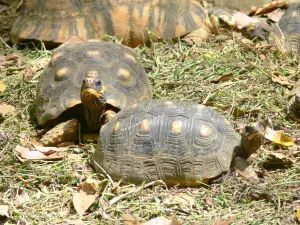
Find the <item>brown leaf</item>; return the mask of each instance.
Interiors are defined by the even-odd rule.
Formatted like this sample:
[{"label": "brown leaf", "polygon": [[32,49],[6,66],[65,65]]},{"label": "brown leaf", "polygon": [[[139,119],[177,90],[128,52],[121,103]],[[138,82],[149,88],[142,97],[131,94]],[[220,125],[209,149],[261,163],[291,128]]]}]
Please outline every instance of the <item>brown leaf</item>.
[{"label": "brown leaf", "polygon": [[265,163],[265,165],[280,165],[291,166],[294,162],[294,160],[287,155],[282,153],[276,152],[272,152],[268,154],[269,157],[267,159]]},{"label": "brown leaf", "polygon": [[165,198],[163,202],[166,204],[177,204],[183,209],[189,208],[187,209],[189,209],[195,206],[196,204],[196,203],[195,199],[191,196],[187,194],[184,193],[180,193],[176,195],[170,195],[166,198]]},{"label": "brown leaf", "polygon": [[252,24],[256,24],[260,22],[258,19],[252,18],[243,13],[239,12],[238,12],[234,14],[234,16],[236,19],[236,24],[237,28],[241,30],[243,28],[251,25]]},{"label": "brown leaf", "polygon": [[78,193],[74,194],[73,199],[73,204],[76,211],[79,215],[83,215],[88,209],[95,201],[98,197],[99,195],[99,191],[97,191],[97,187],[100,183],[99,181],[93,180],[92,179],[90,180],[80,184],[78,187]]},{"label": "brown leaf", "polygon": [[259,55],[260,59],[265,60],[266,58],[267,57],[263,54],[261,54]]},{"label": "brown leaf", "polygon": [[5,63],[5,56],[1,55],[0,56],[0,69]]},{"label": "brown leaf", "polygon": [[172,218],[173,219],[169,220],[163,217],[159,217],[152,219],[149,221],[141,224],[144,225],[181,225],[181,223],[179,223],[176,219]]},{"label": "brown leaf", "polygon": [[4,92],[6,88],[6,86],[1,80],[0,82],[0,93]]},{"label": "brown leaf", "polygon": [[17,60],[21,58],[21,56],[17,54],[13,54],[6,57],[7,62],[8,61],[13,60]]},{"label": "brown leaf", "polygon": [[142,225],[142,223],[135,220],[133,216],[128,213],[124,214],[123,213],[122,219],[123,217],[123,222],[127,225]]},{"label": "brown leaf", "polygon": [[228,109],[232,110],[229,112],[236,118],[243,117],[241,116],[249,115],[249,114],[253,116],[258,114],[260,111],[260,109],[240,109],[236,106],[228,105],[220,109],[224,110],[222,111],[227,111]]},{"label": "brown leaf", "polygon": [[254,170],[254,168],[244,159],[240,157],[235,157],[233,161],[233,165],[236,172],[242,177],[248,180],[255,181],[259,181],[259,180],[258,176]]},{"label": "brown leaf", "polygon": [[210,81],[212,83],[217,83],[227,81],[231,79],[233,75],[233,73],[229,73],[221,76],[219,76],[215,78]]},{"label": "brown leaf", "polygon": [[[25,147],[18,145],[16,147],[16,151],[20,153],[22,158],[32,160],[46,160],[61,159],[67,156],[67,153],[61,152],[59,152],[53,149],[58,149],[54,147],[53,146],[52,150],[48,150],[48,152],[45,152],[50,154],[46,155],[41,152],[42,151],[35,150],[31,150]],[[36,146],[36,148],[38,147],[42,147],[40,146]],[[51,151],[51,155],[50,153]]]},{"label": "brown leaf", "polygon": [[230,217],[229,219],[221,220],[217,219],[213,224],[214,225],[229,225],[233,223],[235,219],[235,217]]},{"label": "brown leaf", "polygon": [[21,205],[29,201],[30,199],[30,198],[28,194],[25,190],[19,190],[17,196],[16,194],[16,199],[15,201],[17,205]]},{"label": "brown leaf", "polygon": [[273,142],[274,143],[279,144],[285,146],[293,146],[294,144],[294,143],[293,139],[286,135],[285,135],[283,130],[277,130],[277,131],[270,129],[272,128],[267,127],[266,129],[265,138]]},{"label": "brown leaf", "polygon": [[294,86],[294,82],[290,80],[286,77],[282,76],[272,76],[272,81],[275,83],[277,83],[283,86],[288,86],[286,87],[290,88]]},{"label": "brown leaf", "polygon": [[0,216],[10,217],[9,216],[9,212],[8,214],[9,206],[4,204],[0,204]]},{"label": "brown leaf", "polygon": [[264,5],[262,8],[254,8],[249,14],[249,16],[259,15],[263,15],[271,12],[283,6],[285,2],[285,0],[280,0],[276,1],[273,1],[269,4]]},{"label": "brown leaf", "polygon": [[205,28],[200,28],[188,34],[183,38],[181,39],[191,45],[195,44],[199,44],[203,43],[203,41],[207,40],[210,34]]},{"label": "brown leaf", "polygon": [[206,204],[210,206],[212,206],[214,202],[214,201],[211,197],[207,196],[206,195],[205,200]]},{"label": "brown leaf", "polygon": [[273,21],[275,22],[279,22],[279,21],[283,15],[285,11],[281,9],[278,9],[274,10],[274,11],[267,14],[268,18]]},{"label": "brown leaf", "polygon": [[4,116],[12,113],[16,111],[15,107],[7,104],[5,103],[0,103],[0,115]]}]

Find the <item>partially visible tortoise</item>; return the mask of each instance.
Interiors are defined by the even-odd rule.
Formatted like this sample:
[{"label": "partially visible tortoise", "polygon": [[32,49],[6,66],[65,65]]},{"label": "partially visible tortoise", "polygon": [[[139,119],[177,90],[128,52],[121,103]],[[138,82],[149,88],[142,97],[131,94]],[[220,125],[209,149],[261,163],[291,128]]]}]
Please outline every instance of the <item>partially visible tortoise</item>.
[{"label": "partially visible tortoise", "polygon": [[300,3],[296,3],[298,4],[294,4],[289,7],[281,18],[278,24],[283,36],[284,47],[287,52],[291,52],[297,55],[300,55]]},{"label": "partially visible tortoise", "polygon": [[[121,0],[67,0],[63,1],[59,0],[24,0],[19,17],[16,20],[11,31],[12,41],[16,43],[25,41],[40,40],[44,42],[46,46],[50,45],[55,46],[64,42],[72,36],[77,36],[84,40],[96,38],[102,38],[105,34],[117,37],[122,40],[123,44],[134,47],[149,41],[151,38],[154,42],[160,39],[165,39],[181,37],[191,32],[201,28],[205,32],[209,33],[212,29],[215,30],[205,9],[195,0],[133,0],[129,1]],[[234,18],[223,10],[212,16],[220,19],[220,26],[225,25],[229,27],[233,26],[235,22]]]},{"label": "partially visible tortoise", "polygon": [[289,100],[287,107],[287,113],[290,118],[298,122],[300,122],[300,80],[298,80],[295,84],[292,90],[291,90],[288,98]]},{"label": "partially visible tortoise", "polygon": [[112,178],[117,180],[122,178],[124,182],[141,183],[144,181],[163,180],[167,185],[198,186],[200,182],[217,176],[223,172],[228,170],[233,159],[237,156],[236,158],[246,159],[260,147],[264,139],[263,133],[264,129],[260,124],[254,124],[250,126],[246,126],[242,135],[238,135],[227,120],[221,115],[209,107],[192,102],[157,100],[145,101],[122,110],[111,120],[101,128],[98,144],[92,159],[92,163],[96,171],[103,173],[104,169]]},{"label": "partially visible tortoise", "polygon": [[[54,125],[62,121],[74,118],[80,119],[82,124],[86,121],[89,130],[99,132],[101,125],[111,118],[121,109],[128,105],[134,104],[140,101],[152,99],[152,92],[148,77],[144,69],[137,59],[135,54],[130,48],[120,45],[101,41],[91,40],[91,41],[75,43],[59,48],[55,50],[51,59],[41,76],[37,91],[36,100],[36,114],[39,125]],[[51,132],[45,135],[42,139],[43,145],[56,145],[60,143],[73,140],[77,130],[72,128],[77,121],[72,120],[70,124],[59,126]],[[86,128],[85,124],[82,129]]]}]

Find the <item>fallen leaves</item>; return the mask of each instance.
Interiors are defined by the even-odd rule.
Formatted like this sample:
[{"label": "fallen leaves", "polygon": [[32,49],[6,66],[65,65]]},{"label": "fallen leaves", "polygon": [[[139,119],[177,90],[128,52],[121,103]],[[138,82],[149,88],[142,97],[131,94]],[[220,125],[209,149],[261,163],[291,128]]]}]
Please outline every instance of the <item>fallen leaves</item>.
[{"label": "fallen leaves", "polygon": [[142,223],[138,221],[136,221],[133,217],[133,216],[128,213],[127,213],[123,215],[123,222],[127,225],[181,225],[180,221],[179,223],[175,218],[168,219],[164,217],[157,217],[150,220],[146,222]]},{"label": "fallen leaves", "polygon": [[76,211],[79,215],[83,215],[95,201],[98,197],[101,192],[105,187],[107,184],[107,179],[102,182],[92,179],[90,179],[82,183],[78,186],[78,193],[76,193],[73,197],[73,205]]},{"label": "fallen leaves", "polygon": [[5,204],[0,204],[0,216],[5,217],[9,217],[9,212],[8,214],[9,208],[9,206]]},{"label": "fallen leaves", "polygon": [[272,76],[272,81],[275,83],[277,83],[283,86],[285,86],[289,88],[293,87],[294,86],[294,82],[289,79],[288,77],[280,76]]},{"label": "fallen leaves", "polygon": [[1,80],[0,82],[0,93],[4,92],[6,90],[6,86]]},{"label": "fallen leaves", "polygon": [[15,112],[16,110],[14,106],[9,105],[5,103],[0,103],[0,116],[4,116]]},{"label": "fallen leaves", "polygon": [[294,143],[293,139],[286,135],[285,135],[283,130],[276,130],[278,131],[272,130],[273,129],[267,127],[266,130],[265,134],[265,138],[273,142],[274,143],[288,147],[289,146],[293,146],[294,144]]},{"label": "fallen leaves", "polygon": [[215,225],[229,225],[233,223],[235,219],[235,217],[231,217],[229,218],[224,220],[216,219],[214,223],[212,224]]},{"label": "fallen leaves", "polygon": [[229,80],[233,77],[233,73],[227,73],[229,74],[225,74],[221,76],[219,76],[210,81],[211,83],[215,83],[224,82]]},{"label": "fallen leaves", "polygon": [[273,1],[269,4],[264,5],[262,8],[254,7],[249,14],[249,16],[259,15],[263,15],[271,12],[283,6],[285,2],[284,0],[279,0],[277,1]]},{"label": "fallen leaves", "polygon": [[34,160],[50,160],[61,159],[67,156],[67,153],[61,151],[65,151],[67,148],[48,147],[38,146],[34,146],[35,150],[32,150],[28,148],[18,145],[16,147],[16,151],[20,153],[20,154],[23,159]]},{"label": "fallen leaves", "polygon": [[300,221],[300,206],[297,206],[296,209],[296,217],[299,223]]}]

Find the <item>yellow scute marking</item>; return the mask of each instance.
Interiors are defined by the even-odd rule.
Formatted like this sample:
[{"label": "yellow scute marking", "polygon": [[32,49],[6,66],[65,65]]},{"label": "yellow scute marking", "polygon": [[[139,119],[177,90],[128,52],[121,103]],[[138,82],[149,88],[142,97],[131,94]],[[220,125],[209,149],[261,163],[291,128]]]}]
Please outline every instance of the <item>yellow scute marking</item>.
[{"label": "yellow scute marking", "polygon": [[118,70],[118,74],[120,78],[128,80],[130,79],[131,75],[129,71],[125,69],[121,68]]},{"label": "yellow scute marking", "polygon": [[124,54],[126,58],[130,59],[133,63],[136,63],[136,59],[133,55],[126,53]]},{"label": "yellow scute marking", "polygon": [[90,56],[96,56],[100,55],[100,52],[95,50],[93,51],[89,50],[91,51],[87,51],[87,55]]},{"label": "yellow scute marking", "polygon": [[178,120],[174,121],[173,121],[171,125],[171,131],[175,133],[180,133],[181,131],[182,125],[182,121]]},{"label": "yellow scute marking", "polygon": [[206,137],[211,135],[212,134],[212,130],[209,126],[205,125],[201,125],[200,130],[200,132],[202,136],[206,136]]},{"label": "yellow scute marking", "polygon": [[64,67],[66,68],[63,68],[59,69],[56,73],[57,76],[62,77],[66,75],[68,71],[68,68]]},{"label": "yellow scute marking", "polygon": [[141,125],[141,129],[145,131],[148,131],[150,128],[150,123],[149,119],[144,119],[143,121],[142,119]]},{"label": "yellow scute marking", "polygon": [[98,76],[98,72],[96,70],[92,70],[88,72],[88,77],[95,78]]}]

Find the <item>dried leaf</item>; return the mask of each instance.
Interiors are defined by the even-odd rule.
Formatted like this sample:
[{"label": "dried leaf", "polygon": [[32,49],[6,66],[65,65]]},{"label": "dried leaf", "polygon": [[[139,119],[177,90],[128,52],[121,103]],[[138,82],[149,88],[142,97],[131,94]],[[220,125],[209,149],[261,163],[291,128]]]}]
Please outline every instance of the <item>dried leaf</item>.
[{"label": "dried leaf", "polygon": [[123,222],[127,225],[141,225],[143,224],[135,220],[133,216],[128,213],[127,213],[122,216],[123,218]]},{"label": "dried leaf", "polygon": [[152,219],[149,221],[141,224],[144,225],[181,225],[181,223],[179,223],[176,219],[172,218],[173,219],[169,220],[163,217],[159,217]]},{"label": "dried leaf", "polygon": [[163,202],[166,204],[177,204],[183,209],[189,208],[187,209],[189,209],[195,206],[196,204],[195,199],[191,196],[187,194],[183,193],[180,193],[176,195],[170,195],[166,198],[165,198]]},{"label": "dried leaf", "polygon": [[9,212],[8,214],[9,206],[8,205],[0,204],[0,216],[2,216],[9,217]]},{"label": "dried leaf", "polygon": [[5,56],[4,55],[0,55],[0,69],[5,63]]},{"label": "dried leaf", "polygon": [[7,104],[5,103],[0,103],[0,115],[4,116],[12,113],[16,111],[15,107]]},{"label": "dried leaf", "polygon": [[[48,150],[47,152],[43,153],[41,151],[37,150],[31,150],[28,148],[18,145],[16,147],[16,151],[20,153],[22,158],[32,160],[46,160],[61,159],[67,156],[67,153],[57,151],[58,148],[53,147],[53,148]],[[36,148],[42,147],[40,146],[36,146]]]},{"label": "dried leaf", "polygon": [[279,22],[279,21],[283,15],[285,11],[281,9],[278,9],[274,10],[274,11],[267,14],[268,18],[273,21],[275,22]]},{"label": "dried leaf", "polygon": [[206,196],[205,199],[206,204],[210,206],[212,206],[214,202],[212,198],[208,196]]},{"label": "dried leaf", "polygon": [[286,77],[282,76],[272,76],[272,81],[275,83],[277,83],[283,86],[286,86],[290,88],[294,86],[294,82],[290,80]]},{"label": "dried leaf", "polygon": [[241,30],[243,28],[251,25],[252,24],[256,24],[260,22],[258,19],[252,18],[243,13],[239,12],[238,12],[234,14],[234,16],[236,19],[236,24],[237,28]]},{"label": "dried leaf", "polygon": [[13,60],[17,60],[21,58],[21,56],[17,54],[13,54],[6,57],[7,62],[8,61]]},{"label": "dried leaf", "polygon": [[221,220],[217,219],[213,224],[214,225],[229,225],[233,223],[235,218],[236,217],[230,217],[230,218],[225,220]]},{"label": "dried leaf", "polygon": [[266,58],[267,57],[263,54],[261,54],[259,55],[260,59],[265,60]]},{"label": "dried leaf", "polygon": [[259,180],[258,176],[254,170],[254,168],[244,159],[240,157],[235,157],[233,161],[233,165],[236,172],[242,177],[248,180],[255,181],[259,181]]},{"label": "dried leaf", "polygon": [[276,130],[278,131],[273,130],[270,128],[266,128],[265,138],[277,144],[279,144],[285,146],[293,146],[294,144],[294,143],[293,139],[286,135],[285,135],[283,130]]},{"label": "dried leaf", "polygon": [[299,223],[300,221],[300,206],[298,206],[296,210],[296,216]]},{"label": "dried leaf", "polygon": [[191,45],[196,44],[200,44],[207,40],[210,34],[205,28],[200,28],[188,34],[183,38],[181,39]]},{"label": "dried leaf", "polygon": [[258,114],[260,111],[260,109],[240,109],[236,106],[228,105],[222,108],[223,111],[228,111],[226,110],[231,109],[230,113],[236,118],[237,118],[241,117],[245,115],[249,115],[249,114],[253,116]]},{"label": "dried leaf", "polygon": [[285,2],[285,0],[280,0],[276,1],[273,1],[269,4],[264,5],[262,8],[253,8],[249,14],[249,16],[259,15],[263,15],[271,12],[283,6]]},{"label": "dried leaf", "polygon": [[6,89],[6,85],[4,83],[3,84],[1,80],[0,82],[0,93],[4,92]]},{"label": "dried leaf", "polygon": [[231,79],[233,75],[233,73],[229,73],[221,76],[219,76],[210,81],[212,83],[217,83],[227,81]]},{"label": "dried leaf", "polygon": [[291,158],[287,155],[282,153],[276,152],[271,152],[267,155],[269,156],[264,164],[264,167],[270,167],[268,166],[274,167],[274,165],[278,167],[279,166],[291,166],[294,162],[292,158]]},{"label": "dried leaf", "polygon": [[101,182],[94,180],[85,181],[87,182],[81,183],[78,187],[78,193],[74,194],[73,199],[73,204],[76,211],[79,215],[83,215],[88,209],[95,201],[98,197],[99,196],[99,192],[97,189],[97,185]]},{"label": "dried leaf", "polygon": [[29,201],[30,199],[30,198],[28,194],[25,190],[19,190],[18,194],[16,196],[16,201],[15,201],[17,205],[21,205]]}]

